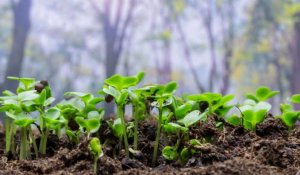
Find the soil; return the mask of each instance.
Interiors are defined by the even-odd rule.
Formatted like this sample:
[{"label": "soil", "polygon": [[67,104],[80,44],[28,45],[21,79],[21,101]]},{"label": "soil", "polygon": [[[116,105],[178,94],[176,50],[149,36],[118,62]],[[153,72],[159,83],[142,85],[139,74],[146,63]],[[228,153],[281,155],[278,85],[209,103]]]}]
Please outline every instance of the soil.
[{"label": "soil", "polygon": [[[160,155],[157,165],[153,167],[151,165],[153,146],[153,142],[155,138],[155,122],[151,121],[140,124],[139,129],[139,152],[132,154],[130,158],[126,158],[117,138],[112,133],[107,124],[103,124],[99,133],[102,143],[105,142],[104,149],[105,155],[98,160],[98,174],[108,175],[113,174],[124,175],[147,174],[151,175],[160,174],[180,174],[227,175],[284,175],[288,174],[295,175],[300,175],[300,127],[298,126],[290,132],[279,119],[275,119],[270,114],[265,121],[257,126],[256,132],[250,132],[245,130],[241,127],[235,127],[225,124],[222,129],[216,129],[214,121],[216,117],[211,117],[207,123],[203,123],[190,129],[189,138],[205,141],[199,146],[193,148],[199,152],[183,164],[177,161],[167,161]],[[8,174],[15,175],[22,174],[26,175],[37,174],[52,174],[59,175],[78,174],[82,175],[89,174],[93,174],[93,166],[92,157],[89,152],[86,140],[77,145],[70,144],[67,138],[58,138],[53,135],[49,136],[47,155],[33,160],[16,160],[14,156],[4,154],[4,134],[0,130],[0,174]],[[162,136],[160,151],[163,144],[175,144],[171,137],[169,143],[165,142]],[[134,142],[129,138],[130,143]],[[109,142],[105,140],[109,138]]]}]

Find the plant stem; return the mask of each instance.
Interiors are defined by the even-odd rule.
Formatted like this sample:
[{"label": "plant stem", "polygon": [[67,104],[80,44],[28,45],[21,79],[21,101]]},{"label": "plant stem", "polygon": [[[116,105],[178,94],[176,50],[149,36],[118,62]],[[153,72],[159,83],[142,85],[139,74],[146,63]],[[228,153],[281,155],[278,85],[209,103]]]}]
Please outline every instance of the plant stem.
[{"label": "plant stem", "polygon": [[124,106],[118,106],[118,110],[117,115],[121,120],[122,125],[123,127],[123,131],[124,143],[126,156],[129,157],[128,141],[127,134],[126,129],[127,131],[124,117]]},{"label": "plant stem", "polygon": [[6,147],[5,151],[7,154],[10,150],[11,146],[11,134],[10,125],[10,121],[9,117],[5,117],[5,135]]},{"label": "plant stem", "polygon": [[27,129],[26,127],[22,127],[20,133],[21,131],[21,139],[20,148],[20,152],[19,159],[21,160],[26,159],[27,155]]},{"label": "plant stem", "polygon": [[93,169],[95,174],[97,174],[97,161],[98,161],[97,157],[94,157],[94,162]]},{"label": "plant stem", "polygon": [[47,127],[46,129],[42,135],[41,141],[39,149],[41,153],[42,154],[46,154],[47,139],[49,133],[49,129]]},{"label": "plant stem", "polygon": [[135,105],[133,109],[134,111],[134,150],[137,150],[138,148],[138,144],[137,146],[138,140],[138,113],[137,108]]},{"label": "plant stem", "polygon": [[33,134],[32,131],[31,127],[29,127],[29,132],[32,142],[36,157],[37,160],[38,158],[38,150],[36,142]]},{"label": "plant stem", "polygon": [[160,137],[161,128],[162,116],[162,105],[160,105],[159,110],[159,118],[156,131],[156,137],[154,145],[154,149],[152,162],[152,166],[155,166],[157,158],[158,149]]}]

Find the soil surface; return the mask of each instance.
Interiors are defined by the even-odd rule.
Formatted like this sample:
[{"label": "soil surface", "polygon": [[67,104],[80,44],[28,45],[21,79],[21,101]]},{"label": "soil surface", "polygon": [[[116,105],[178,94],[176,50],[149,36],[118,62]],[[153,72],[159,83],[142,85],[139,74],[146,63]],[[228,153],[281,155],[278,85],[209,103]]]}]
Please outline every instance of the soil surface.
[{"label": "soil surface", "polygon": [[[199,126],[191,128],[189,135],[191,139],[205,140],[201,146],[196,146],[197,153],[183,164],[177,161],[167,161],[160,155],[157,165],[153,167],[151,165],[153,146],[153,142],[155,138],[155,122],[147,122],[139,125],[139,149],[141,152],[136,153],[129,158],[125,158],[124,152],[120,147],[118,139],[115,137],[106,124],[103,124],[99,133],[102,143],[105,142],[104,149],[105,155],[98,160],[98,174],[109,174],[130,175],[139,174],[143,175],[152,174],[179,174],[232,175],[296,175],[300,175],[300,127],[298,126],[291,131],[283,125],[281,121],[269,115],[266,120],[257,126],[256,132],[250,132],[245,130],[241,127],[235,127],[228,125],[224,125],[222,129],[216,129],[212,116],[210,121],[206,123],[201,123]],[[0,131],[0,174],[8,174],[15,175],[22,174],[26,175],[37,174],[51,174],[60,175],[76,174],[80,175],[93,174],[93,162],[87,146],[87,141],[83,141],[77,145],[70,144],[67,138],[58,138],[53,135],[49,136],[47,155],[36,159],[32,156],[34,160],[16,160],[15,155],[4,155],[4,136],[3,131]],[[164,145],[173,143],[165,143],[162,136],[160,151]],[[132,143],[131,138],[128,142]],[[109,143],[106,139],[110,139]]]}]

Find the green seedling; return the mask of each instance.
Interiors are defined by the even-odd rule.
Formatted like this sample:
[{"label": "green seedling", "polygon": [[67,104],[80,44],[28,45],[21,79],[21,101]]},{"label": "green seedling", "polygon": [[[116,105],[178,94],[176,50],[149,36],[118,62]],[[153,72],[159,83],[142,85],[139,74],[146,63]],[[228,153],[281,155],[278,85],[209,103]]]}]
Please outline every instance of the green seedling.
[{"label": "green seedling", "polygon": [[204,121],[206,121],[208,112],[205,112],[201,113],[200,111],[196,110],[194,111],[193,111],[189,113],[183,118],[177,121],[178,123],[182,124],[186,127],[189,127],[194,124],[201,120]]},{"label": "green seedling", "polygon": [[270,90],[270,88],[268,87],[263,86],[259,87],[256,91],[256,94],[247,94],[246,96],[247,98],[255,101],[255,102],[266,101],[271,98],[280,93],[278,92],[280,91],[274,91]]},{"label": "green seedling", "polygon": [[[283,103],[285,104],[281,104],[280,107],[282,114],[280,117],[284,124],[289,127],[289,129],[293,128],[295,124],[299,119],[300,121],[300,111],[296,111],[294,110],[292,105],[287,103]],[[292,96],[290,100],[291,103],[300,104],[300,94],[296,94]]]},{"label": "green seedling", "polygon": [[124,117],[125,107],[125,106],[128,102],[129,95],[129,91],[128,88],[135,86],[141,81],[144,75],[144,73],[140,72],[142,73],[139,73],[135,76],[129,76],[129,77],[118,75],[114,75],[108,79],[104,80],[105,84],[104,89],[98,93],[103,94],[105,94],[113,97],[117,106],[117,118],[120,118],[121,120],[122,127],[123,131],[123,137],[125,148],[125,152],[128,157],[129,155],[129,150],[128,139],[126,131],[126,125]]},{"label": "green seedling", "polygon": [[230,110],[233,106],[227,106],[227,103],[233,99],[234,97],[234,95],[230,95],[222,96],[221,94],[215,93],[211,93],[209,92],[207,93],[192,95],[187,96],[187,99],[193,101],[197,102],[199,106],[199,110],[202,112],[203,112],[208,109],[208,114],[211,115],[211,114],[216,113],[223,116],[224,114]]},{"label": "green seedling", "polygon": [[165,146],[162,151],[162,154],[165,159],[169,160],[173,160],[177,158],[178,157],[177,148],[175,147],[169,146]]},{"label": "green seedling", "polygon": [[269,103],[265,102],[259,102],[257,103],[253,101],[249,100],[248,100],[245,105],[239,108],[242,113],[243,117],[243,124],[245,128],[251,130],[255,130],[257,124],[262,123],[265,118],[266,114],[268,113],[272,106]]},{"label": "green seedling", "polygon": [[173,99],[172,97],[177,88],[177,83],[173,82],[171,82],[165,85],[152,85],[148,87],[150,92],[153,92],[152,95],[153,96],[147,97],[152,99],[155,100],[155,101],[151,103],[152,106],[157,108],[159,112],[158,118],[157,119],[158,121],[156,131],[156,136],[154,145],[154,149],[152,162],[153,166],[155,164],[157,159],[158,147],[161,134],[161,129],[163,122],[163,108],[170,105],[171,104]]},{"label": "green seedling", "polygon": [[[30,115],[30,113],[35,111],[38,101],[41,97],[34,88],[35,84],[35,79],[25,78],[9,77],[9,79],[15,80],[19,80],[19,85],[17,89],[17,95],[7,90],[3,92],[4,96],[0,97],[1,106],[0,111],[6,113],[5,123],[6,131],[6,154],[10,151],[15,152],[14,140],[13,139],[16,132],[16,127],[19,127],[21,135],[20,137],[21,141],[20,142],[20,159],[26,159],[28,154],[27,153],[28,149],[29,151],[28,133],[31,133],[31,124],[36,121]],[[33,143],[35,145],[35,140],[31,134],[30,136]],[[35,150],[37,157],[37,150]]]},{"label": "green seedling", "polygon": [[95,174],[97,174],[97,165],[98,159],[104,155],[102,149],[100,141],[98,138],[92,138],[89,143],[89,149],[94,158],[93,169]]},{"label": "green seedling", "polygon": [[[136,88],[132,88],[134,89],[129,89],[128,92],[129,98],[132,105],[133,116],[134,122],[134,140],[133,149],[136,150],[138,149],[138,124],[140,120],[144,119],[144,115],[146,108],[144,101],[145,101],[144,97],[141,90]],[[143,79],[144,75],[143,71],[136,76],[139,82]]]},{"label": "green seedling", "polygon": [[83,133],[87,133],[87,138],[89,138],[90,134],[94,133],[98,131],[101,125],[101,121],[104,115],[104,109],[96,107],[98,104],[105,100],[99,97],[94,97],[91,93],[72,92],[68,92],[63,95],[70,100],[62,102],[56,106],[60,109],[62,115],[66,121],[66,133],[71,141],[78,143],[80,135]]}]

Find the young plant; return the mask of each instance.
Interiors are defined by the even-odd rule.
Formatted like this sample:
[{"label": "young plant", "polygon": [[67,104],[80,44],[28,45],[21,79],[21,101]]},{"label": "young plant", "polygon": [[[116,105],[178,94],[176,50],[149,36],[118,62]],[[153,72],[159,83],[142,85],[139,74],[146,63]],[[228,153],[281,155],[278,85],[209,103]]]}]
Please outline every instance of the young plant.
[{"label": "young plant", "polygon": [[92,138],[89,143],[89,149],[94,158],[93,163],[93,170],[96,175],[97,173],[97,163],[98,159],[104,155],[102,149],[100,141],[98,138]]},{"label": "young plant", "polygon": [[[293,128],[295,124],[299,119],[300,121],[300,111],[296,111],[294,110],[292,105],[287,103],[283,103],[285,104],[281,104],[280,107],[282,114],[280,117],[284,124],[289,127],[289,129]],[[290,102],[294,103],[295,104],[300,104],[300,94],[296,94],[291,97]]]},{"label": "young plant", "polygon": [[[30,125],[36,121],[30,115],[30,113],[35,111],[38,101],[41,97],[34,88],[35,80],[30,78],[25,78],[9,77],[9,79],[15,80],[19,80],[19,85],[17,89],[17,95],[7,90],[3,92],[4,96],[0,97],[1,105],[0,111],[6,113],[5,123],[6,127],[6,154],[10,151],[14,152],[14,141],[13,139],[16,131],[16,127],[20,128],[21,137],[20,146],[20,159],[26,159],[28,154],[26,153],[29,149],[28,135],[29,131],[31,133],[31,129]],[[31,140],[35,143],[33,136],[31,135]],[[37,157],[37,149],[36,152]]]},{"label": "young plant", "polygon": [[208,109],[208,114],[210,115],[214,113],[218,113],[218,114],[223,116],[226,112],[234,106],[227,106],[227,103],[233,99],[234,97],[234,95],[230,95],[222,96],[221,94],[215,93],[211,93],[209,92],[207,93],[192,95],[187,96],[187,99],[193,101],[197,102],[199,106],[199,109],[202,113],[203,112]]},{"label": "young plant", "polygon": [[155,140],[154,147],[153,155],[152,164],[155,165],[157,158],[159,142],[161,134],[161,129],[163,122],[163,108],[170,105],[171,104],[173,99],[172,97],[177,88],[177,83],[173,82],[171,82],[165,85],[153,85],[150,87],[150,91],[154,92],[151,97],[151,98],[155,100],[151,105],[157,108],[159,112],[158,119],[158,121],[156,131],[156,136]]},{"label": "young plant", "polygon": [[103,89],[103,90],[98,93],[102,94],[104,93],[108,96],[109,96],[113,97],[117,106],[117,118],[121,120],[121,124],[123,132],[122,131],[122,136],[124,141],[125,151],[126,155],[129,156],[129,150],[127,132],[125,120],[124,118],[125,106],[128,102],[128,94],[129,94],[128,90],[129,88],[137,85],[142,79],[144,75],[145,74],[141,72],[134,76],[129,76],[129,77],[118,75],[119,74],[115,75],[105,80],[104,79],[105,85]]},{"label": "young plant", "polygon": [[242,122],[244,127],[247,129],[251,130],[255,130],[256,129],[256,125],[264,121],[266,115],[270,110],[272,106],[269,103],[265,102],[260,102],[256,103],[253,101],[247,101],[245,105],[239,108],[242,113],[243,118]]},{"label": "young plant", "polygon": [[65,97],[70,99],[62,102],[56,106],[61,110],[62,115],[66,121],[66,133],[71,141],[78,143],[80,135],[83,133],[87,133],[87,139],[91,136],[89,135],[98,131],[101,125],[101,121],[104,115],[104,111],[102,108],[98,108],[97,105],[105,99],[98,97],[94,97],[91,93],[71,92],[65,93]]},{"label": "young plant", "polygon": [[262,101],[266,101],[271,98],[280,93],[278,92],[280,91],[273,91],[269,89],[271,88],[264,86],[259,87],[256,91],[256,94],[247,94],[246,97],[248,99],[254,100],[257,103]]}]

